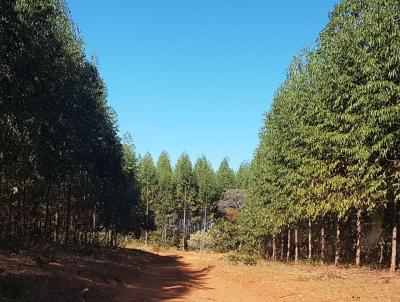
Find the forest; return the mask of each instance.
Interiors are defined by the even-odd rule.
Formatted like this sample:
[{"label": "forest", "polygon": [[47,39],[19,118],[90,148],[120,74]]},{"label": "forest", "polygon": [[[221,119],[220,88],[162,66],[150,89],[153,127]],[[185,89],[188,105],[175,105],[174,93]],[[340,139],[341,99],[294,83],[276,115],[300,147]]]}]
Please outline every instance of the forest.
[{"label": "forest", "polygon": [[100,74],[96,58],[87,58],[82,40],[65,3],[60,0],[1,0],[0,5],[0,208],[0,248],[7,250],[27,249],[38,245],[115,247],[129,240],[139,241],[147,245],[222,252],[234,252],[274,260],[297,262],[303,260],[339,265],[350,263],[356,266],[368,265],[396,270],[398,266],[398,234],[400,187],[400,3],[396,0],[342,0],[330,15],[329,22],[320,34],[314,48],[302,50],[289,64],[286,79],[276,91],[271,109],[267,111],[259,135],[259,143],[250,162],[243,162],[235,172],[226,157],[215,170],[205,155],[193,162],[185,151],[174,164],[165,150],[155,162],[151,154],[138,155],[132,134],[120,135],[116,114],[108,104],[106,85]]}]

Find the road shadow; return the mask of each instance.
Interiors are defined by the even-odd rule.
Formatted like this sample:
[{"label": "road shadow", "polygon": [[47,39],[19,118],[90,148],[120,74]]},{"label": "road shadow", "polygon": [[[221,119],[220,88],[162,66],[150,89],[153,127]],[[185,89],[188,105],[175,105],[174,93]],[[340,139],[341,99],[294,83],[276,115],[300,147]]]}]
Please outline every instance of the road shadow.
[{"label": "road shadow", "polygon": [[126,249],[111,250],[102,249],[96,251],[95,255],[86,256],[72,255],[55,256],[49,262],[38,259],[33,256],[9,256],[0,254],[0,302],[14,301],[29,302],[74,302],[78,301],[91,302],[146,302],[165,301],[182,298],[193,289],[207,289],[204,285],[210,268],[194,269],[179,256],[164,256],[140,250]]}]

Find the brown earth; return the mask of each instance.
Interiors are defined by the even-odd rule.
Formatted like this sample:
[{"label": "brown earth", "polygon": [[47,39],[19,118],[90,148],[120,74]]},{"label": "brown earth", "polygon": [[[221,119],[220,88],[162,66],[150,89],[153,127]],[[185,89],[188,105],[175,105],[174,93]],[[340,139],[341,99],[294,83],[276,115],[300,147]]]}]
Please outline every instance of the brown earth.
[{"label": "brown earth", "polygon": [[307,264],[290,264],[263,262],[254,267],[242,265],[232,266],[225,261],[223,255],[170,252],[154,252],[132,249],[97,250],[89,256],[74,255],[39,257],[32,254],[18,255],[10,255],[0,254],[0,301],[43,302],[47,301],[62,302],[68,301],[103,302],[119,301],[124,302],[183,301],[191,302],[212,301],[230,302],[247,301],[251,302],[268,301],[379,301],[391,302],[400,301],[400,275],[394,275],[384,271],[373,271],[368,269],[340,268]]}]

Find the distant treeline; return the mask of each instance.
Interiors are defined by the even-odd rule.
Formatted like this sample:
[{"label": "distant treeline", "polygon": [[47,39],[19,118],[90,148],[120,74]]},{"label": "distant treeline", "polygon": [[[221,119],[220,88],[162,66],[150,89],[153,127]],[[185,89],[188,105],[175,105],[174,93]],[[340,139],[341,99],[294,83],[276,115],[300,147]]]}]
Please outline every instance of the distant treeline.
[{"label": "distant treeline", "polygon": [[266,115],[265,124],[260,134],[260,142],[252,161],[247,200],[241,209],[240,222],[241,240],[257,250],[261,247],[267,252],[267,256],[276,259],[316,258],[322,261],[353,262],[357,265],[368,263],[383,265],[390,264],[392,270],[396,270],[397,242],[397,229],[399,217],[400,179],[400,2],[396,0],[345,0],[337,4],[326,27],[320,35],[315,49],[303,52],[294,58],[288,70],[287,78],[276,93],[271,111]]},{"label": "distant treeline", "polygon": [[218,206],[230,201],[224,198],[224,192],[229,192],[236,188],[245,188],[247,184],[249,166],[243,162],[236,173],[229,167],[228,159],[224,159],[219,166],[218,170],[214,171],[210,163],[205,156],[199,157],[193,166],[188,155],[184,153],[180,156],[173,169],[167,152],[162,152],[155,165],[149,152],[139,160],[138,177],[141,190],[141,199],[145,214],[146,222],[144,241],[159,245],[187,247],[186,239],[193,233],[200,231],[207,232],[223,214]]}]

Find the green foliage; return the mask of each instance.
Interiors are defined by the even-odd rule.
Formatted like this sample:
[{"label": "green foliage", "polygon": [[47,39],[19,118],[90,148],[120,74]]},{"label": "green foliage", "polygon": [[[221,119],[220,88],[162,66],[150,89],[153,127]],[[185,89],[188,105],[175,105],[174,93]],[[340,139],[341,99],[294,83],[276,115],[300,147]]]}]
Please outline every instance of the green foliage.
[{"label": "green foliage", "polygon": [[175,186],[173,176],[173,172],[170,160],[168,153],[164,151],[160,155],[156,167],[157,189],[155,199],[154,209],[156,216],[156,228],[159,230],[160,236],[158,236],[160,243],[162,240],[163,244],[167,244],[168,240],[167,238],[169,233],[171,232],[171,223],[176,221],[177,217],[175,210],[176,205],[175,194]]},{"label": "green foliage", "polygon": [[237,265],[241,262],[246,265],[253,266],[257,265],[258,260],[256,256],[248,254],[229,253],[226,258],[227,258],[228,263],[232,265]]},{"label": "green foliage", "polygon": [[116,232],[129,233],[140,227],[137,208],[138,194],[133,171],[127,162],[132,160],[118,138],[115,114],[106,102],[106,89],[95,64],[85,58],[82,42],[75,26],[70,19],[64,1],[52,0],[25,1],[20,0],[8,0],[0,2],[0,129],[0,207],[6,210],[0,213],[0,238],[14,244],[41,241],[60,243],[96,243],[99,231],[110,231],[108,244],[115,244]]},{"label": "green foliage", "polygon": [[144,157],[140,159],[139,167],[139,171],[138,176],[140,185],[141,193],[142,208],[145,214],[145,229],[148,230],[154,229],[154,212],[153,208],[156,197],[157,191],[157,185],[156,168],[153,161],[152,157],[150,153],[146,153]]},{"label": "green foliage", "polygon": [[197,188],[197,195],[196,193],[197,203],[196,201],[197,206],[198,214],[202,214],[202,218],[198,218],[203,221],[203,228],[205,232],[208,228],[208,221],[215,210],[215,201],[218,196],[218,188],[215,173],[209,161],[203,156],[196,161],[194,168],[194,174],[196,182]]},{"label": "green foliage", "polygon": [[209,251],[213,249],[215,241],[210,232],[198,231],[199,232],[192,233],[188,241],[188,248],[192,250],[199,251]]},{"label": "green foliage", "polygon": [[336,221],[348,219],[356,211],[362,211],[366,216],[389,206],[394,209],[393,224],[398,222],[398,210],[395,205],[400,195],[398,162],[400,157],[400,119],[398,102],[400,95],[399,73],[400,25],[398,21],[399,3],[393,0],[378,1],[344,0],[335,7],[328,24],[320,36],[315,50],[303,52],[293,60],[288,70],[287,78],[276,93],[271,111],[266,116],[264,126],[260,134],[260,142],[250,166],[250,178],[247,197],[242,209],[239,222],[242,242],[253,247],[268,236],[278,234],[286,228],[310,220],[315,222],[324,221],[325,217],[335,217]]},{"label": "green foliage", "polygon": [[218,187],[221,195],[226,189],[231,189],[235,188],[236,184],[235,183],[235,175],[234,171],[230,168],[229,164],[229,160],[228,158],[224,158],[220,164],[220,165],[216,173]]},{"label": "green foliage", "polygon": [[220,219],[217,223],[213,225],[212,229],[209,232],[211,238],[213,242],[212,247],[213,245],[213,250],[220,252],[226,252],[238,249],[239,245],[239,241],[238,228],[237,223],[230,221],[226,219]]},{"label": "green foliage", "polygon": [[244,163],[241,163],[236,174],[235,182],[236,184],[236,188],[245,189],[247,189],[248,188],[250,184],[251,178],[250,164],[246,162],[242,162]]}]

